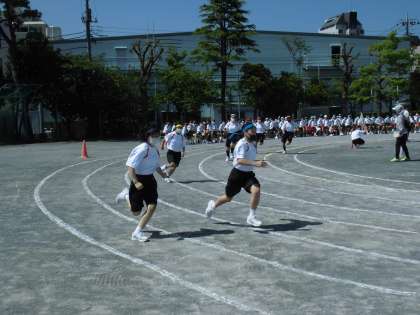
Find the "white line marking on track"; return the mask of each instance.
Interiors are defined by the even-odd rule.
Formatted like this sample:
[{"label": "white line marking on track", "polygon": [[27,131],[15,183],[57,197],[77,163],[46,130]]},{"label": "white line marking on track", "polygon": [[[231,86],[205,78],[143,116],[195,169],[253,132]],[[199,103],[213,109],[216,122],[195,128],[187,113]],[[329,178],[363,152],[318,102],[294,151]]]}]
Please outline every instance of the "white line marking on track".
[{"label": "white line marking on track", "polygon": [[[399,183],[410,184],[420,184],[420,183],[416,182],[408,181],[393,179],[380,178],[376,177],[361,175],[338,171],[318,166],[305,162],[301,161],[295,153],[294,158],[294,159],[297,163],[310,168],[339,175],[349,176],[361,178],[377,180],[382,181]],[[313,148],[305,150],[299,152],[302,153],[312,150],[314,150]],[[416,190],[408,190],[406,191],[420,192],[420,191]],[[382,187],[384,187],[380,185],[376,186]]]},{"label": "white line marking on track", "polygon": [[[40,191],[47,181],[56,175],[63,171],[82,164],[86,164],[86,161],[61,168],[55,171],[40,181],[34,191],[33,197],[39,209],[53,222],[70,233],[82,240],[90,244],[103,249],[114,255],[121,257],[133,263],[144,267],[157,273],[166,278],[187,288],[204,295],[217,301],[234,307],[242,311],[253,311],[262,314],[270,314],[262,310],[252,307],[246,305],[221,295],[215,293],[203,287],[182,279],[176,275],[158,266],[144,260],[122,252],[106,244],[96,240],[86,234],[81,232],[58,217],[49,211],[42,201],[40,195]],[[406,292],[402,295],[414,295],[410,292]]]},{"label": "white line marking on track", "polygon": [[[369,289],[381,293],[408,296],[415,295],[416,292],[401,291],[354,281],[329,276],[292,267],[273,261],[268,260],[244,253],[229,249],[223,246],[194,239],[184,238],[186,240],[190,242],[217,250],[235,255],[261,263],[266,264],[281,270],[292,272],[319,279],[342,284],[356,286],[360,288]],[[85,192],[90,196],[100,205],[105,209],[125,220],[131,222],[136,222],[138,221],[125,215],[124,215],[110,206],[91,191],[88,185],[88,179],[105,168],[119,162],[113,162],[97,169],[85,177],[82,181]],[[159,202],[167,206],[185,211],[190,213],[199,214],[194,211],[177,206],[171,203],[159,200]],[[173,233],[151,225],[149,225],[152,229],[156,229],[168,234]],[[226,222],[227,221],[218,219],[220,221]]]},{"label": "white line marking on track", "polygon": [[[371,225],[361,224],[349,222],[334,220],[324,217],[323,218],[319,217],[310,216],[288,211],[283,210],[275,209],[271,207],[263,206],[259,206],[259,208],[264,208],[276,212],[289,214],[308,219],[314,220],[318,220],[331,223],[352,226],[356,226],[371,229],[393,232],[409,234],[418,234],[418,232],[414,231],[396,229],[383,227],[375,225]],[[214,157],[224,153],[217,153],[207,157],[200,162],[198,166],[199,171],[206,177],[210,179],[219,183],[226,184],[226,183],[215,178],[206,173],[203,168],[204,163]],[[269,193],[261,192],[261,193],[266,195]]]},{"label": "white line marking on track", "polygon": [[[360,187],[364,187],[371,188],[373,187],[394,192],[413,192],[413,190],[408,190],[400,188],[393,188],[375,184],[364,184],[349,182],[347,182],[331,179],[316,176],[312,176],[295,172],[283,169],[271,163],[270,161],[266,160],[267,164],[273,168],[282,172],[292,175],[307,178],[313,179],[317,181],[321,181],[332,182],[348,185]],[[265,159],[271,156],[274,153],[270,153],[266,155],[265,154]]]}]

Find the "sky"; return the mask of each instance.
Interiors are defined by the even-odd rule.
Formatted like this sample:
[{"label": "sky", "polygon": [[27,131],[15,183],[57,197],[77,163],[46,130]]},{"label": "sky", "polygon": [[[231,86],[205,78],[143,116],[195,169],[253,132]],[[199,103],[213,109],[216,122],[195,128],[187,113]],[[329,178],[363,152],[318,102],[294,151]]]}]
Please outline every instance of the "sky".
[{"label": "sky", "polygon": [[[395,28],[397,24],[409,14],[410,17],[420,19],[420,0],[247,0],[245,8],[250,11],[249,16],[250,23],[255,24],[258,30],[309,32],[317,32],[323,21],[327,18],[352,9],[358,12],[359,19],[362,23],[367,35],[385,35]],[[199,6],[207,1],[204,0],[90,0],[93,11],[93,16],[97,18],[98,22],[94,24],[94,34],[101,35],[127,35],[132,34],[178,32],[195,30],[201,23],[199,13]],[[32,8],[40,10],[43,14],[43,18],[48,24],[60,26],[64,35],[68,38],[83,36],[84,27],[81,20],[85,0],[30,0]],[[413,33],[420,36],[420,24],[411,29]]]}]

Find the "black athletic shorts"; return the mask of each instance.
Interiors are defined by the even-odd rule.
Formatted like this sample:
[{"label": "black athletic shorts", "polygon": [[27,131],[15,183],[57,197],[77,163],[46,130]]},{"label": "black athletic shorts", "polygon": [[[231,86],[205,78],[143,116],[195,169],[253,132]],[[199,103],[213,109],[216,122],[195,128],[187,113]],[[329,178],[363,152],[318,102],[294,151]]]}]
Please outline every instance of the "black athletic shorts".
[{"label": "black athletic shorts", "polygon": [[292,132],[288,132],[286,131],[282,136],[282,143],[286,143],[287,142],[291,143],[293,139],[294,135],[294,133]]},{"label": "black athletic shorts", "polygon": [[263,133],[258,133],[256,134],[257,140],[257,142],[262,143],[263,143],[265,138],[265,134]]},{"label": "black athletic shorts", "polygon": [[365,142],[363,139],[359,138],[358,139],[352,140],[352,144],[355,145],[363,145]]},{"label": "black athletic shorts", "polygon": [[236,144],[241,138],[242,137],[240,133],[229,133],[227,134],[226,143],[226,147],[230,147],[231,144]]},{"label": "black athletic shorts", "polygon": [[177,152],[170,150],[168,150],[167,153],[167,157],[168,163],[175,163],[176,167],[178,167],[181,160],[181,152]]},{"label": "black athletic shorts", "polygon": [[133,183],[131,183],[129,191],[129,199],[132,212],[140,212],[145,204],[148,205],[153,204],[157,204],[158,196],[157,187],[157,183],[153,175],[136,175],[138,181],[142,183],[144,188],[138,191]]},{"label": "black athletic shorts", "polygon": [[254,172],[246,172],[238,170],[235,168],[233,168],[229,176],[227,184],[225,188],[225,193],[228,197],[232,198],[233,197],[240,192],[241,188],[244,188],[249,194],[251,191],[251,186],[256,185],[254,186],[260,187],[260,183],[256,178]]}]

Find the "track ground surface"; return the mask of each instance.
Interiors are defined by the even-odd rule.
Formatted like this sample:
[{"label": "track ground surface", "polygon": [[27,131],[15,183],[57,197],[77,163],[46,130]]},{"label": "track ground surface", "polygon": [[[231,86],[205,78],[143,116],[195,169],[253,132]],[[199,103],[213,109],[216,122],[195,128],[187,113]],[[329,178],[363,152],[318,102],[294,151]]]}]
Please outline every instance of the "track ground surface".
[{"label": "track ground surface", "polygon": [[231,166],[225,163],[223,144],[189,146],[186,155],[174,176],[176,183],[168,184],[159,179],[159,206],[148,230],[152,237],[148,243],[131,242],[130,236],[137,222],[124,203],[115,205],[114,198],[126,185],[124,161],[136,142],[88,142],[90,157],[86,162],[79,161],[80,143],[41,144],[0,147],[0,174],[2,181],[0,195],[0,314],[316,314],[420,314],[420,135],[413,135],[408,145],[414,161],[391,164],[394,146],[391,136],[369,136],[365,147],[359,150],[351,150],[348,137],[299,138],[294,140],[287,155],[281,154],[279,141],[269,140],[259,150],[259,156],[269,161],[269,167],[255,170],[263,191],[258,216],[264,223],[260,229],[245,225],[249,195],[243,190],[233,202],[218,209],[212,221],[203,216],[208,199],[222,194]]}]

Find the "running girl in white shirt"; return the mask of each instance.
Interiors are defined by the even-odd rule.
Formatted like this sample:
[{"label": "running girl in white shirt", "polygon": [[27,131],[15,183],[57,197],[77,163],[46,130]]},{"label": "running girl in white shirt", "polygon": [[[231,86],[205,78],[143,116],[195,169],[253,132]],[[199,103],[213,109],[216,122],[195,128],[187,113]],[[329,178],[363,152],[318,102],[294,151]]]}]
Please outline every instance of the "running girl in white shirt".
[{"label": "running girl in white shirt", "polygon": [[[153,130],[149,130],[140,132],[140,138],[141,144],[135,147],[131,152],[126,163],[128,170],[128,175],[131,181],[130,188],[126,188],[117,196],[116,201],[124,199],[128,200],[133,215],[137,216],[141,215],[138,225],[132,234],[131,239],[144,242],[149,239],[144,233],[145,227],[152,217],[156,209],[158,197],[157,187],[157,183],[153,175],[155,171],[164,178],[167,178],[167,175],[163,173],[160,167],[161,162],[158,150],[153,144]],[[147,207],[146,211],[141,213],[145,203]]]},{"label": "running girl in white shirt", "polygon": [[180,164],[181,158],[185,156],[185,149],[186,143],[185,138],[182,134],[182,125],[178,124],[173,132],[167,134],[161,143],[161,150],[164,150],[165,143],[168,150],[167,153],[167,158],[168,164],[162,165],[162,170],[165,171],[169,178],[164,180],[169,183],[170,181],[169,177],[174,173],[176,169]]},{"label": "running girl in white shirt", "polygon": [[260,184],[253,171],[254,167],[265,167],[267,162],[260,160],[256,160],[257,155],[257,151],[255,143],[256,139],[256,127],[251,123],[247,123],[243,126],[244,138],[240,139],[235,147],[234,154],[233,168],[229,176],[227,184],[225,188],[225,194],[222,195],[215,200],[210,200],[205,212],[208,218],[211,218],[214,213],[216,208],[231,201],[235,195],[236,195],[240,192],[242,188],[246,191],[251,194],[250,205],[250,211],[246,221],[249,225],[256,226],[261,226],[262,222],[256,219],[256,212],[260,199]]}]

